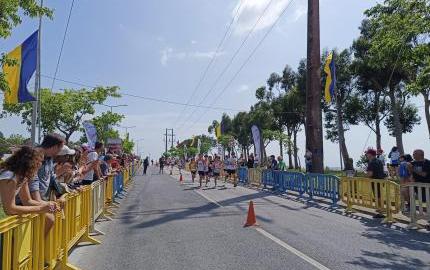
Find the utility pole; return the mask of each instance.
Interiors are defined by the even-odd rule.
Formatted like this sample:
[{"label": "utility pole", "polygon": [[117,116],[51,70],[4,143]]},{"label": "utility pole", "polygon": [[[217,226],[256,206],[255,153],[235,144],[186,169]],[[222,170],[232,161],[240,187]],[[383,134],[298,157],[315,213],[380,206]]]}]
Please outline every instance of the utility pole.
[{"label": "utility pole", "polygon": [[166,127],[165,140],[165,153],[167,153],[168,143],[168,130]]},{"label": "utility pole", "polygon": [[171,144],[171,148],[173,148],[174,144],[174,139],[175,135],[173,129],[169,129],[167,127],[164,135],[166,137],[164,138],[165,142],[165,151],[167,154],[168,148],[168,143],[170,139]]},{"label": "utility pole", "polygon": [[323,173],[324,168],[323,141],[322,119],[321,100],[321,93],[320,54],[320,36],[319,13],[319,0],[308,0],[308,33],[307,56],[307,71],[306,94],[306,148],[312,152],[312,172],[319,173]]}]

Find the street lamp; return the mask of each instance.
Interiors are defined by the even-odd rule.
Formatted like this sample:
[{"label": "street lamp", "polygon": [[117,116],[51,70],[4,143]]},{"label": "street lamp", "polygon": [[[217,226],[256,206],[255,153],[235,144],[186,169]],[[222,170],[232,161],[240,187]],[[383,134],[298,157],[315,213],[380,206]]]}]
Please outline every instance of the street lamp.
[{"label": "street lamp", "polygon": [[120,128],[124,128],[126,131],[126,136],[128,133],[128,129],[135,128],[137,127],[135,126],[119,126]]},{"label": "street lamp", "polygon": [[99,104],[106,107],[109,107],[112,114],[113,111],[113,108],[121,107],[125,107],[129,106],[125,104],[115,105]]},{"label": "street lamp", "polygon": [[137,141],[136,139],[136,144],[137,150],[136,148],[137,156],[140,156],[139,149],[139,142],[145,140],[143,139],[138,139]]}]

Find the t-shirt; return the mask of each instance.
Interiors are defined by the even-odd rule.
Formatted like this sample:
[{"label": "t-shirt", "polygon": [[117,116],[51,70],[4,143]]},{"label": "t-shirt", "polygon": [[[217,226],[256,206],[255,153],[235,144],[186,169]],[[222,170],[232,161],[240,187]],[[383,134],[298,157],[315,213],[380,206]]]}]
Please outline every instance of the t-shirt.
[{"label": "t-shirt", "polygon": [[214,167],[213,169],[214,173],[220,173],[222,166],[222,165],[221,161],[217,160],[218,161],[214,161]]},{"label": "t-shirt", "polygon": [[51,179],[55,175],[53,159],[52,158],[48,158],[43,161],[42,165],[39,169],[34,179],[29,183],[29,187],[30,193],[37,191],[39,191],[40,194],[42,198],[45,197],[49,187]]},{"label": "t-shirt", "polygon": [[410,177],[410,174],[408,168],[408,162],[404,161],[400,163],[399,170],[399,177],[406,178]]},{"label": "t-shirt", "polygon": [[369,161],[367,169],[368,172],[372,172],[372,179],[384,179],[385,177],[383,163],[378,159],[376,158],[370,161]]},{"label": "t-shirt", "polygon": [[[88,159],[87,164],[89,164],[93,162],[98,160],[98,156],[97,152],[90,152],[88,155]],[[91,181],[93,181],[94,177],[94,169],[92,169],[84,176],[84,180]]]},{"label": "t-shirt", "polygon": [[[12,171],[4,170],[0,172],[0,181],[13,180],[15,180],[17,183],[17,187],[15,192],[15,196],[17,196],[20,190],[22,185],[18,186],[18,183],[15,175]],[[1,197],[0,199],[0,206],[1,204]]]},{"label": "t-shirt", "polygon": [[190,171],[194,171],[194,173],[197,169],[197,165],[195,161],[191,161],[189,165],[190,169]]},{"label": "t-shirt", "polygon": [[205,170],[205,164],[204,160],[197,160],[197,168],[199,172],[204,172]]},{"label": "t-shirt", "polygon": [[389,157],[391,160],[391,164],[393,165],[397,165],[399,164],[400,152],[398,151],[393,151],[395,152],[390,152]]},{"label": "t-shirt", "polygon": [[[423,161],[415,161],[411,162],[413,169],[413,177],[416,182],[429,183],[430,183],[430,161],[426,159]],[[426,174],[426,176],[422,176],[416,173],[419,172],[425,172]]]},{"label": "t-shirt", "polygon": [[247,167],[249,168],[253,168],[254,166],[254,159],[250,159],[250,157],[247,162]]}]

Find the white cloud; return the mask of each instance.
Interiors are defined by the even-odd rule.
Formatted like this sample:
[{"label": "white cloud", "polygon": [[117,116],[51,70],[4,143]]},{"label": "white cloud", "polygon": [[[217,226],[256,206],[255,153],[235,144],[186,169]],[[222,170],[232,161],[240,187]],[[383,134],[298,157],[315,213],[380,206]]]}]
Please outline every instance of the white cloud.
[{"label": "white cloud", "polygon": [[197,44],[197,41],[195,40],[191,40],[190,44],[191,43],[193,45]]},{"label": "white cloud", "polygon": [[249,86],[244,84],[245,85],[241,85],[236,91],[238,93],[242,93],[246,92],[250,90],[250,87]]},{"label": "white cloud", "polygon": [[220,52],[216,53],[215,51],[202,52],[198,51],[190,52],[183,52],[175,51],[173,48],[169,47],[165,47],[161,52],[161,56],[160,61],[163,66],[167,66],[168,62],[172,59],[180,60],[189,59],[210,59],[216,56],[220,56],[226,53]]},{"label": "white cloud", "polygon": [[[243,2],[236,18],[235,34],[240,35],[246,33],[252,29],[261,15],[264,11],[269,3],[270,4],[263,16],[255,27],[254,31],[262,30],[272,26],[286,7],[292,0],[274,0],[270,3],[271,0],[239,0],[232,12],[232,16],[236,15],[236,11],[242,1]],[[295,22],[307,14],[307,4],[305,0],[296,0],[287,8],[294,11],[287,11],[290,15],[288,19],[291,22]]]}]

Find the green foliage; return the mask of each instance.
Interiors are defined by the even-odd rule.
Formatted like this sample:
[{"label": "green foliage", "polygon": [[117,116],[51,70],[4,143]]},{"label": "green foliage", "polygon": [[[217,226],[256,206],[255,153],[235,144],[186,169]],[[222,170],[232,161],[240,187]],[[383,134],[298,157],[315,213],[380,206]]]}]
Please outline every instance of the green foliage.
[{"label": "green foliage", "polygon": [[94,125],[96,128],[97,132],[98,140],[105,142],[106,142],[108,138],[119,138],[119,132],[112,127],[120,124],[123,119],[124,119],[124,115],[107,111],[98,116],[93,118],[91,121]]},{"label": "green foliage", "polygon": [[1,9],[0,16],[0,38],[7,38],[11,33],[12,29],[22,23],[21,15],[32,17],[46,16],[52,19],[53,11],[46,7],[41,7],[37,0],[0,0],[0,5]]},{"label": "green foliage", "polygon": [[1,134],[0,137],[0,153],[7,153],[11,152],[8,150],[12,147],[19,146],[24,144],[26,140],[22,135],[17,134],[13,134],[6,138]]},{"label": "green foliage", "polygon": [[[420,124],[421,119],[418,115],[418,109],[415,105],[411,104],[405,104],[400,112],[400,121],[402,125],[402,132],[405,133],[409,133],[413,131],[413,127],[416,125]],[[393,116],[391,113],[386,119],[384,122],[391,136],[394,136],[394,131]]]},{"label": "green foliage", "polygon": [[[44,134],[58,130],[64,135],[67,141],[73,133],[79,130],[82,122],[85,117],[95,114],[95,110],[94,105],[104,103],[110,97],[120,97],[118,91],[118,87],[97,87],[92,90],[83,89],[77,90],[65,90],[62,92],[53,92],[48,89],[41,89],[41,101],[42,129]],[[31,124],[31,120],[32,108],[31,103],[24,103],[15,105],[5,104],[2,114],[2,118],[8,115],[20,115],[22,118],[22,123],[27,125],[30,130]]]},{"label": "green foliage", "polygon": [[126,154],[131,154],[135,145],[134,141],[129,139],[129,134],[128,132],[123,140],[123,144],[122,145],[123,149]]}]

